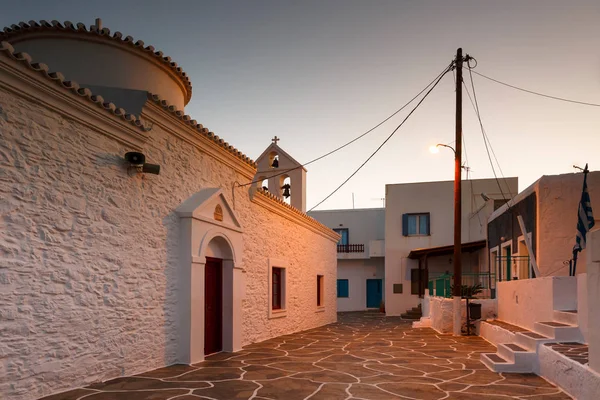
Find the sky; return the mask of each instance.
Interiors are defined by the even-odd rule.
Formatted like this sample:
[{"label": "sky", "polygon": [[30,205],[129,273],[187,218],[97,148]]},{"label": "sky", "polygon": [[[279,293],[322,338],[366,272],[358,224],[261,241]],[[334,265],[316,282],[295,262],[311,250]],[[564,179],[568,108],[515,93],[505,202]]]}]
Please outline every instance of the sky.
[{"label": "sky", "polygon": [[[600,104],[600,0],[516,0],[358,1],[352,0],[254,1],[58,1],[0,0],[0,23],[2,27],[24,21],[46,19],[91,24],[100,16],[103,26],[141,40],[174,59],[192,79],[193,96],[184,112],[255,160],[277,135],[280,147],[303,164],[355,138],[382,121],[418,93],[452,61],[459,47],[478,61],[475,71],[513,85],[554,96]],[[562,102],[517,91],[474,75],[474,83],[482,120],[502,172],[496,167],[498,177],[518,176],[521,191],[543,175],[577,172],[573,164],[600,171],[600,108]],[[355,176],[318,209],[353,208],[361,208],[382,207],[386,184],[446,180],[454,179],[453,152],[445,148],[435,155],[428,148],[437,143],[453,143],[455,132],[455,97],[453,76],[449,72],[401,128]],[[312,208],[356,170],[408,114],[412,106],[347,148],[307,167],[307,208]],[[471,179],[494,178],[476,116],[464,92],[463,111],[463,133]],[[469,73],[463,77],[470,89]]]}]

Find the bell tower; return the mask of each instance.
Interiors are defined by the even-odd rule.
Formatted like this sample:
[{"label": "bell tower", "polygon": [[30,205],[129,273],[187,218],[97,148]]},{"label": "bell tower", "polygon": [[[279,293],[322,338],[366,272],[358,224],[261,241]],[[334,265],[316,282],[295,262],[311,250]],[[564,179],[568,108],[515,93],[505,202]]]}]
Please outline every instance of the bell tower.
[{"label": "bell tower", "polygon": [[254,179],[256,188],[261,188],[280,198],[292,206],[303,212],[306,212],[306,169],[279,146],[277,142],[281,140],[276,135],[272,140],[272,142],[256,161],[257,167],[257,172]]}]

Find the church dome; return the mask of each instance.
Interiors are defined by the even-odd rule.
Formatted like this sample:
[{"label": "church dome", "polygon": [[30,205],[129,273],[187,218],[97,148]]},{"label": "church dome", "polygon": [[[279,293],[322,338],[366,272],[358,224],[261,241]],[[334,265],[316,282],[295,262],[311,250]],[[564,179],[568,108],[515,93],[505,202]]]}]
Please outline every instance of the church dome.
[{"label": "church dome", "polygon": [[138,91],[146,91],[158,96],[181,111],[191,99],[192,89],[190,80],[185,72],[169,57],[140,41],[136,41],[130,36],[124,37],[119,31],[111,34],[109,29],[102,27],[100,19],[88,29],[83,23],[74,24],[70,22],[46,21],[22,23],[5,28],[0,33],[0,41],[7,41],[19,52],[27,52],[34,61],[47,64],[53,72],[62,72],[66,79],[75,81],[83,87],[90,87],[93,91],[112,101],[111,96],[118,98],[123,96],[123,92]]}]

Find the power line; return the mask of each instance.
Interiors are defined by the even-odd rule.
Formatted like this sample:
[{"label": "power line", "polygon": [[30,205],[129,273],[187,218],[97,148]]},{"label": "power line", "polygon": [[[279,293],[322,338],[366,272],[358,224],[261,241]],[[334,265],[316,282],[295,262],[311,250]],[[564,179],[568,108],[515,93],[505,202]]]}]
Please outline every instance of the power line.
[{"label": "power line", "polygon": [[449,72],[453,64],[452,62],[439,76],[436,81],[423,97],[404,119],[391,133],[383,142],[355,171],[332,192],[308,211],[309,212],[313,210],[324,202],[328,199],[334,194],[342,187],[365,166],[377,153],[394,135],[399,129],[408,119],[424,101],[441,80],[447,72]]},{"label": "power line", "polygon": [[[505,182],[506,187],[508,192],[512,198],[513,194],[510,187],[506,181],[506,178],[496,155],[488,135],[486,131],[483,127],[481,121],[480,122],[481,129],[483,134],[484,144],[486,144],[486,149],[488,151],[487,146],[489,143],[489,148],[499,170],[501,176]],[[465,83],[463,82],[464,87],[466,92],[473,107],[478,117],[480,118],[479,114],[467,87]],[[491,165],[493,170],[494,168],[493,163]],[[489,158],[489,153],[488,156]]]},{"label": "power line", "polygon": [[[548,95],[530,90],[518,87],[495,79],[475,71],[472,72],[484,78],[497,83],[517,90],[536,95],[548,98],[566,102],[596,107],[600,107],[600,104],[585,102],[574,100],[564,98],[555,96]],[[470,73],[472,68],[469,68]],[[467,66],[463,68],[468,68]]]},{"label": "power line", "polygon": [[[504,200],[508,201],[505,195],[497,175],[495,169],[490,152],[491,142],[488,144],[489,139],[487,138],[480,114],[478,103],[474,86],[474,82],[471,74],[472,68],[467,62],[468,68],[470,75],[470,79],[473,92],[473,97],[472,99],[464,81],[462,82],[477,116],[482,134],[484,141],[485,146],[488,157],[496,182]],[[509,190],[509,194],[512,195],[510,192],[510,187]],[[498,162],[499,169],[500,167]]]},{"label": "power line", "polygon": [[[373,127],[357,137],[346,143],[327,153],[301,165],[290,169],[285,170],[277,174],[267,176],[270,178],[282,175],[286,173],[306,166],[322,159],[350,145],[373,131],[382,125],[403,110],[424,92],[447,72],[450,66],[448,66],[439,74],[425,87],[405,104],[386,118]],[[248,183],[238,185],[238,187],[244,187],[262,181],[261,179],[257,180],[254,180]]]}]

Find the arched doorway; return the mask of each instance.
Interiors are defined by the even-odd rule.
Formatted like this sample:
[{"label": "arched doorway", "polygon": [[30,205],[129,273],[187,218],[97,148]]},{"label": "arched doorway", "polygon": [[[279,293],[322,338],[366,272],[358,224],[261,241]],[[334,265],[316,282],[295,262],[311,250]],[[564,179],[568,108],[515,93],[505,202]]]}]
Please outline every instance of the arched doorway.
[{"label": "arched doorway", "polygon": [[239,258],[243,250],[242,229],[235,214],[220,189],[206,189],[197,193],[183,203],[177,210],[180,219],[179,258],[180,265],[179,306],[179,332],[178,355],[179,362],[191,364],[204,360],[205,356],[221,351],[232,352],[240,350],[242,341],[241,314],[241,304],[245,293],[244,274]]}]

